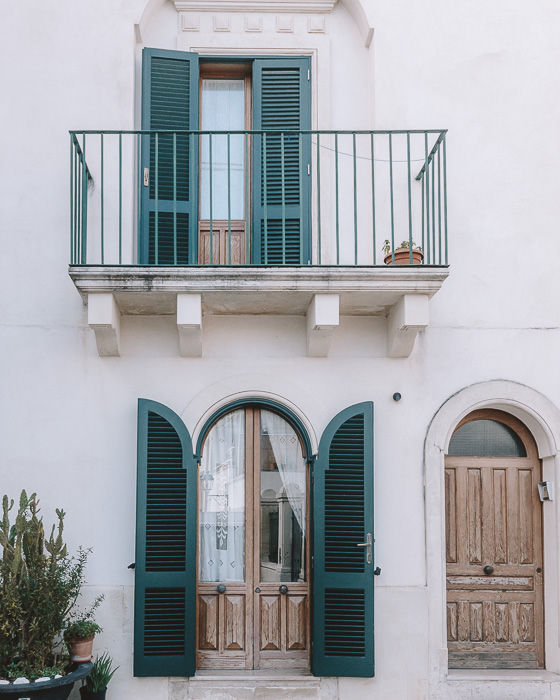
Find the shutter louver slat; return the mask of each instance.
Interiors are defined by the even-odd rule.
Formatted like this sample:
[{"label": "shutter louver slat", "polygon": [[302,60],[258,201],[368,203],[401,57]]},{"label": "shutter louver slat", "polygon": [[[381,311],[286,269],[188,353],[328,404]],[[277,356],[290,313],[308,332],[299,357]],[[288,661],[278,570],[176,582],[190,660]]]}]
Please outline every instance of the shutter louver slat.
[{"label": "shutter louver slat", "polygon": [[[188,134],[177,134],[175,140],[175,170],[174,165],[174,134],[159,133],[142,136],[142,168],[149,168],[149,187],[142,187],[142,234],[139,247],[139,260],[141,264],[177,265],[187,265],[196,258],[198,191],[198,142]],[[154,131],[186,131],[198,128],[198,55],[191,53],[150,49],[143,49],[143,100],[142,129]],[[177,239],[174,243],[174,228],[175,224]],[[156,207],[158,211],[156,235]]]},{"label": "shutter louver slat", "polygon": [[151,401],[139,400],[137,530],[135,581],[135,644],[134,667],[136,676],[150,676],[193,675],[195,663],[195,630],[194,620],[196,601],[196,463],[189,434],[181,420],[170,409]]},{"label": "shutter louver slat", "polygon": [[368,533],[373,534],[373,403],[363,403],[346,409],[333,419],[321,438],[318,457],[314,470],[314,486],[313,497],[314,519],[313,554],[314,559],[313,580],[313,674],[320,675],[370,677],[374,675],[373,616],[373,564],[366,561],[366,549],[356,545],[365,542]]},{"label": "shutter louver slat", "polygon": [[[304,135],[301,142],[301,161],[304,171],[300,171],[300,139],[299,130],[310,129],[310,88],[307,79],[308,59],[279,59],[275,60],[256,60],[254,72],[254,128],[267,131],[282,130],[284,146],[282,159],[282,134],[267,133],[265,154],[263,137],[255,138],[255,209],[254,230],[259,234],[255,241],[254,263],[275,265],[286,264],[296,265],[307,263],[309,259],[309,178],[307,174],[307,165],[310,161],[310,137]],[[284,242],[282,222],[283,205],[284,209]],[[285,174],[282,179],[282,160]],[[264,184],[266,167],[266,189]],[[264,218],[266,205],[266,227]]]}]

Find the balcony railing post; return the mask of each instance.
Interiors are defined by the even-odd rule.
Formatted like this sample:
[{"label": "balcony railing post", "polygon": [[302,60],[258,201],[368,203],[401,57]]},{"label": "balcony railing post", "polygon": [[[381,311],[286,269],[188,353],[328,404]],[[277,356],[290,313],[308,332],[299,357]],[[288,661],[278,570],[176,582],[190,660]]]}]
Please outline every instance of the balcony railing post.
[{"label": "balcony railing post", "polygon": [[427,263],[431,265],[430,244],[430,194],[429,171],[428,139],[428,135],[426,132],[425,137],[425,153],[424,178],[426,185],[426,245],[426,253]]},{"label": "balcony railing post", "polygon": [[157,266],[159,263],[159,134],[157,131],[155,134],[155,199],[154,206],[155,204],[154,222],[155,226],[154,239],[154,261]]},{"label": "balcony railing post", "polygon": [[82,198],[81,212],[81,264],[86,264],[87,258],[87,199],[88,179],[86,161],[86,135],[84,132],[83,137],[82,153],[81,186],[81,200]]},{"label": "balcony railing post", "polygon": [[370,135],[371,145],[371,176],[372,198],[372,225],[373,247],[373,264],[376,265],[376,217],[375,194],[375,161],[374,138],[374,134],[372,131]]},{"label": "balcony railing post", "polygon": [[413,251],[412,228],[412,207],[411,184],[411,155],[410,132],[407,132],[407,183],[408,205],[409,238],[409,246],[410,264],[413,264]]},{"label": "balcony railing post", "polygon": [[227,171],[228,193],[228,264],[231,265],[231,165],[230,142],[230,132],[227,135]]},{"label": "balcony railing post", "polygon": [[320,154],[320,133],[317,133],[317,217],[318,215],[317,224],[317,236],[318,258],[318,264],[322,265],[322,252],[321,247],[322,243],[321,226],[321,177]]},{"label": "balcony railing post", "polygon": [[286,203],[285,180],[285,148],[284,131],[281,134],[281,189],[282,219],[282,263],[285,264],[286,260],[285,252],[286,242]]},{"label": "balcony railing post", "polygon": [[104,136],[102,132],[100,139],[100,158],[101,176],[100,180],[101,184],[100,201],[101,212],[100,223],[101,264],[104,265]]},{"label": "balcony railing post", "polygon": [[354,264],[358,265],[358,223],[357,200],[357,170],[356,147],[356,133],[353,133],[353,187],[354,203],[353,201],[354,209]]},{"label": "balcony railing post", "polygon": [[340,255],[339,232],[339,179],[338,156],[338,131],[335,134],[335,198],[336,220],[336,257],[337,265],[340,265]]},{"label": "balcony railing post", "polygon": [[74,158],[73,151],[73,136],[70,131],[70,204],[70,263],[75,264],[74,249],[75,244],[74,239],[74,205],[73,192],[74,182],[73,184],[74,176],[74,169],[73,162]]},{"label": "balcony railing post", "polygon": [[392,135],[390,132],[388,136],[389,142],[389,155],[390,177],[390,207],[391,229],[391,238],[392,260],[394,265],[395,253],[395,246],[394,213],[394,200],[393,177],[393,162],[392,139]]},{"label": "balcony railing post", "polygon": [[119,265],[122,265],[122,131],[119,135]]},{"label": "balcony railing post", "polygon": [[177,265],[177,134],[173,132],[173,259],[174,265]]},{"label": "balcony railing post", "polygon": [[442,142],[443,154],[443,172],[444,194],[444,241],[445,257],[444,264],[448,265],[448,232],[447,209],[447,181],[446,158],[446,138],[445,134]]},{"label": "balcony railing post", "polygon": [[210,218],[210,264],[212,265],[214,261],[213,250],[213,179],[213,150],[212,135],[210,132],[209,137],[209,200],[210,212],[209,210]]}]

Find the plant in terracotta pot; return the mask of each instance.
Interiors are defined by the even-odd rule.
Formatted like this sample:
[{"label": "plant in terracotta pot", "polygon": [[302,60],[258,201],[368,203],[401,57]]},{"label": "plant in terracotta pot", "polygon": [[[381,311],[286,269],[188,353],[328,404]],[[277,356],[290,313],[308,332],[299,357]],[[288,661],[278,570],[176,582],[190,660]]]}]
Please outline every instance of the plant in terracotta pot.
[{"label": "plant in terracotta pot", "polygon": [[75,681],[86,676],[92,668],[92,664],[72,665],[67,655],[52,652],[58,644],[68,616],[80,595],[88,552],[80,549],[76,556],[69,555],[63,540],[64,511],[56,509],[58,523],[46,534],[36,494],[29,496],[23,490],[12,523],[11,518],[14,502],[4,495],[0,520],[0,700],[16,700],[20,698],[44,698],[50,700],[63,700],[68,697]]},{"label": "plant in terracotta pot", "polygon": [[[411,265],[410,254],[410,240],[403,240],[400,245],[395,248],[394,252],[391,251],[391,245],[389,240],[385,240],[382,249],[385,256],[384,261],[386,265]],[[421,247],[416,245],[414,241],[412,241],[412,264],[416,265],[421,264],[424,255]]]},{"label": "plant in terracotta pot", "polygon": [[92,657],[93,641],[96,634],[100,633],[102,629],[92,618],[92,613],[102,600],[98,599],[94,604],[95,607],[82,616],[78,616],[67,624],[64,631],[64,640],[69,652],[71,661],[78,663],[82,663],[90,661]]},{"label": "plant in terracotta pot", "polygon": [[113,668],[113,663],[112,659],[106,651],[101,657],[97,656],[90,674],[83,682],[80,692],[82,700],[105,700],[108,685],[114,674],[119,667]]}]

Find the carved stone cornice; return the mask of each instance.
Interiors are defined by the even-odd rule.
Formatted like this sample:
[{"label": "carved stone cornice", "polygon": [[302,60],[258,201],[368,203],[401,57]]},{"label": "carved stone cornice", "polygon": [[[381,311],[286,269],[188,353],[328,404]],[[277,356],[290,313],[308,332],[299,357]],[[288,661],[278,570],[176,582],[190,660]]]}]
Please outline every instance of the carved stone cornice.
[{"label": "carved stone cornice", "polygon": [[179,12],[255,12],[262,13],[266,12],[305,13],[331,13],[339,0],[171,0]]}]

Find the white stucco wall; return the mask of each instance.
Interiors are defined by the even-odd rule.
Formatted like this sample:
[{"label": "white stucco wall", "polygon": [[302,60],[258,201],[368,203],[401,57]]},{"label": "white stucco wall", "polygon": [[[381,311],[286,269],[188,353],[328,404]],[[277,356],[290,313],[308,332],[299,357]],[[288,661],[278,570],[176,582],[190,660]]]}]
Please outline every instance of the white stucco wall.
[{"label": "white stucco wall", "polygon": [[[178,35],[178,15],[171,3],[156,4],[142,19],[140,44],[134,30],[144,11],[144,0],[45,3],[4,0],[0,12],[0,230],[3,241],[0,282],[0,426],[0,492],[16,497],[22,487],[39,494],[46,520],[57,506],[67,510],[66,533],[70,547],[93,546],[88,572],[91,596],[102,590],[108,596],[100,615],[105,630],[97,647],[107,647],[121,667],[112,685],[111,696],[143,700],[169,697],[166,679],[131,679],[132,598],[135,518],[136,403],[139,396],[159,401],[183,416],[191,432],[221,394],[252,391],[283,396],[300,410],[319,438],[329,419],[348,405],[369,399],[375,402],[375,486],[376,562],[383,570],[376,582],[376,679],[340,679],[340,699],[413,700],[427,698],[434,671],[430,655],[424,486],[424,441],[433,416],[448,398],[469,385],[502,378],[526,385],[560,407],[560,375],[556,370],[560,347],[560,281],[555,262],[560,258],[558,178],[560,105],[557,94],[559,5],[545,0],[450,3],[443,0],[362,2],[375,33],[369,50],[347,7],[340,3],[327,19],[327,34],[293,36],[197,33]],[[343,316],[328,359],[305,357],[305,317],[289,316],[205,317],[203,358],[179,358],[175,319],[163,316],[122,318],[122,357],[99,358],[85,308],[67,273],[69,252],[68,195],[69,129],[137,129],[138,60],[142,45],[175,48],[248,45],[261,48],[287,41],[316,51],[319,82],[315,105],[316,123],[323,128],[448,128],[449,251],[451,275],[430,304],[430,326],[419,338],[410,359],[386,358],[386,319]],[[438,682],[431,698],[558,698],[560,691],[548,676],[528,687],[520,681],[485,686]],[[391,399],[396,390],[404,396],[398,404]]]}]

